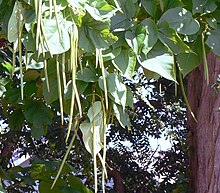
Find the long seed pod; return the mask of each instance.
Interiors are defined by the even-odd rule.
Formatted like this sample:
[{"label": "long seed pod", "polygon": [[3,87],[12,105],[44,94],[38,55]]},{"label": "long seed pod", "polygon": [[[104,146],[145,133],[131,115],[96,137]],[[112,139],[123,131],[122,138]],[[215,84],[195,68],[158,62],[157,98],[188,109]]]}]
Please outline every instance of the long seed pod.
[{"label": "long seed pod", "polygon": [[108,176],[107,175],[107,171],[105,166],[106,160],[106,143],[107,145],[106,138],[106,128],[108,124],[106,121],[107,121],[106,116],[107,116],[106,114],[105,107],[103,101],[100,102],[102,102],[103,116],[102,126],[103,130],[103,154],[102,159],[100,158],[102,165],[102,187],[103,193],[105,193],[105,180]]},{"label": "long seed pod", "polygon": [[77,117],[75,121],[74,128],[73,126],[74,133],[70,143],[63,159],[58,171],[56,176],[51,187],[51,189],[54,187],[59,177],[66,162],[68,156],[75,140],[78,130],[79,126],[79,122],[80,122],[79,118]]},{"label": "long seed pod", "polygon": [[73,35],[74,45],[75,49],[73,50],[74,54],[73,60],[75,60],[73,64],[72,74],[74,79],[73,86],[75,91],[77,104],[79,112],[80,117],[81,117],[83,113],[82,114],[82,109],[81,105],[80,98],[76,84],[76,75],[78,64],[78,37],[78,30],[76,25],[74,23],[74,37]]},{"label": "long seed pod", "polygon": [[82,115],[82,109],[80,99],[77,88],[76,83],[76,76],[77,62],[77,58],[78,40],[78,32],[77,27],[74,23],[74,30],[71,29],[70,32],[71,46],[70,61],[70,65],[72,69],[72,95],[71,99],[70,116],[68,128],[66,139],[66,141],[68,140],[70,133],[72,124],[73,116],[73,112],[74,108],[75,100],[76,99],[78,107],[80,118]]},{"label": "long seed pod", "polygon": [[15,70],[16,62],[16,53],[18,45],[18,41],[16,42],[14,42],[13,46],[13,50],[12,51],[13,55],[12,58],[13,56],[12,61],[12,69],[11,78],[13,75]]},{"label": "long seed pod", "polygon": [[62,61],[61,66],[62,64],[62,68],[61,71],[62,69],[62,73],[63,85],[65,91],[66,88],[66,76],[65,69],[66,71],[65,65],[66,61],[65,60],[65,53],[63,53],[62,56]]},{"label": "long seed pod", "polygon": [[[91,122],[92,126],[92,142],[93,146],[92,144],[93,149],[92,153],[93,159],[93,165],[94,181],[94,192],[97,193],[98,191],[98,177],[97,162],[97,154],[95,150],[96,144],[97,139],[96,138],[94,121]],[[94,108],[95,95],[93,95],[92,103],[91,107],[93,115],[94,113],[95,115],[94,111],[94,109],[93,106]]]},{"label": "long seed pod", "polygon": [[47,68],[47,61],[45,55],[44,44],[43,37],[45,36],[40,36],[40,43],[42,51],[42,53],[44,60],[44,72],[46,84],[48,92],[50,92],[50,87],[48,75]]},{"label": "long seed pod", "polygon": [[183,83],[183,80],[181,72],[179,70],[179,73],[180,85],[184,100],[186,104],[187,108],[189,111],[194,120],[197,122],[197,120],[191,108],[186,95]]},{"label": "long seed pod", "polygon": [[41,29],[41,35],[43,38],[45,44],[44,45],[48,50],[50,54],[51,57],[53,57],[53,56],[49,47],[49,44],[47,39],[46,36],[44,28],[43,20],[41,19],[40,25]]},{"label": "long seed pod", "polygon": [[54,13],[57,26],[59,37],[60,41],[61,39],[61,31],[59,25],[58,17],[57,12],[57,7],[56,9],[57,4],[56,6],[56,0],[51,0],[53,1]]},{"label": "long seed pod", "polygon": [[106,110],[108,110],[108,96],[107,85],[105,73],[105,68],[104,66],[102,53],[101,49],[98,49],[98,51],[96,53],[97,56],[95,57],[99,59],[98,60],[102,73],[104,87],[105,99]]},{"label": "long seed pod", "polygon": [[24,89],[23,80],[23,73],[22,58],[22,40],[21,42],[22,37],[23,25],[24,25],[23,18],[22,14],[19,11],[17,18],[18,16],[18,29],[19,33],[18,38],[18,46],[19,58],[20,74],[20,81],[21,93],[21,97],[22,101],[24,97],[24,91],[23,87]]},{"label": "long seed pod", "polygon": [[204,31],[202,34],[202,46],[203,56],[204,70],[204,75],[206,82],[207,80],[207,86],[209,83],[209,73],[207,60],[206,55],[205,44],[204,40],[205,36],[204,38]]},{"label": "long seed pod", "polygon": [[58,58],[59,60],[59,55],[57,55],[56,60],[57,76],[58,91],[59,95],[60,110],[61,114],[61,122],[63,126],[64,118],[63,104],[62,89],[61,82],[60,73],[59,62]]},{"label": "long seed pod", "polygon": [[40,26],[42,17],[41,15],[42,9],[42,0],[37,1],[39,2],[35,1],[36,5],[34,6],[37,7],[36,13],[38,14],[36,14],[37,18],[37,22],[36,37],[36,50],[40,49],[39,48],[39,39],[41,35],[41,30]]}]

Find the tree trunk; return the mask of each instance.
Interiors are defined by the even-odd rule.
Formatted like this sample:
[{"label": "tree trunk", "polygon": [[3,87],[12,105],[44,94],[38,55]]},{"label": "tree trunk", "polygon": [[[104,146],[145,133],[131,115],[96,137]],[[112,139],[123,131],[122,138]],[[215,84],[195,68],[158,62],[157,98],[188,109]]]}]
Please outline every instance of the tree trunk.
[{"label": "tree trunk", "polygon": [[220,125],[220,112],[217,111],[220,106],[220,94],[215,92],[211,87],[216,81],[218,74],[220,74],[220,60],[213,53],[209,53],[207,57],[209,68],[209,75],[210,81],[207,87],[207,82],[204,78],[204,72],[203,70],[204,66],[202,65],[191,73],[188,82],[188,99],[193,112],[197,118],[197,123],[195,122],[190,114],[188,114],[189,139],[190,151],[190,185],[192,189],[192,193],[220,193]]},{"label": "tree trunk", "polygon": [[117,169],[108,169],[108,173],[109,177],[112,177],[114,181],[114,191],[116,191],[118,193],[124,193],[123,181],[120,173]]}]

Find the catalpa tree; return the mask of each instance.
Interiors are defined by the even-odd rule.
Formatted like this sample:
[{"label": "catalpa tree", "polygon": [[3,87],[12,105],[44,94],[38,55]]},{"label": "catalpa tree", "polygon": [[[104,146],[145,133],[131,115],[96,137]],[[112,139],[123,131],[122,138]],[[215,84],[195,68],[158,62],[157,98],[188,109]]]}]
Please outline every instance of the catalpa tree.
[{"label": "catalpa tree", "polygon": [[[102,173],[102,188],[105,192],[105,181],[107,174],[105,165],[106,153],[106,132],[115,117],[123,128],[130,129],[131,125],[127,108],[133,108],[133,98],[131,90],[124,83],[124,78],[132,80],[134,71],[142,66],[147,78],[157,78],[161,76],[181,86],[182,92],[191,115],[196,122],[196,119],[187,100],[182,79],[203,61],[204,75],[205,80],[209,85],[209,66],[205,55],[211,50],[215,55],[220,55],[219,17],[220,5],[218,0],[169,1],[165,0],[85,0],[81,1],[75,0],[14,0],[8,1],[0,0],[0,11],[1,37],[10,42],[11,57],[2,57],[1,66],[0,93],[3,110],[9,120],[9,128],[18,129],[27,123],[33,137],[37,139],[46,134],[48,126],[52,123],[53,117],[59,114],[62,123],[68,122],[67,131],[65,138],[69,147],[54,180],[49,182],[43,179],[39,182],[58,189],[55,182],[65,183],[59,178],[70,150],[79,131],[82,133],[82,139],[86,149],[91,155],[93,159],[94,181],[94,191],[98,192],[98,175],[97,162],[100,162],[103,168]],[[91,192],[80,182],[69,177],[72,184],[77,183],[82,188],[78,191]],[[5,54],[2,47],[0,53]]]}]

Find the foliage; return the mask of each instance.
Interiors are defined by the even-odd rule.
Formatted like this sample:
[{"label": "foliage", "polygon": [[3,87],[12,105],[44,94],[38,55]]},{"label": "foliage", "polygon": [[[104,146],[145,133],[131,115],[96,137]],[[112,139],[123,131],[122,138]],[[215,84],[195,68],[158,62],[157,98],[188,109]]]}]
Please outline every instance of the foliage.
[{"label": "foliage", "polygon": [[[182,101],[171,95],[170,91],[174,92],[174,85],[169,85],[169,82],[162,80],[158,82],[152,81],[147,81],[143,73],[139,73],[135,75],[135,80],[126,82],[134,91],[135,101],[135,110],[131,112],[132,128],[131,130],[125,130],[116,123],[110,131],[108,139],[110,146],[107,152],[108,156],[107,163],[109,163],[111,167],[116,169],[120,174],[123,180],[125,192],[134,192],[135,189],[138,192],[171,192],[176,190],[180,191],[187,192],[188,176],[188,159],[187,135],[187,131],[185,127],[186,123],[186,115],[185,108]],[[166,138],[172,143],[172,148],[165,151],[160,150],[160,142],[156,149],[152,148],[150,141],[154,138],[159,140],[164,137]],[[160,83],[162,86],[162,92],[159,92]],[[145,93],[140,92],[141,89],[145,90]],[[149,102],[155,107],[149,106]]]},{"label": "foliage", "polygon": [[[98,177],[97,162],[105,163],[106,155],[106,129],[111,123],[111,118],[115,117],[123,128],[131,128],[131,122],[129,118],[128,109],[133,108],[132,93],[122,80],[125,78],[133,80],[134,71],[142,66],[147,77],[152,78],[161,76],[177,83],[181,76],[185,76],[200,64],[200,60],[204,59],[204,75],[208,83],[208,64],[206,60],[206,54],[210,49],[219,56],[219,18],[220,2],[216,0],[204,1],[194,0],[190,1],[182,0],[169,1],[165,0],[144,1],[140,0],[92,0],[76,1],[64,0],[60,1],[52,0],[12,0],[10,1],[0,1],[0,11],[1,37],[5,38],[11,54],[1,46],[1,56],[0,93],[3,113],[8,120],[10,132],[22,132],[23,128],[30,129],[32,136],[37,139],[46,135],[54,117],[59,112],[62,125],[68,119],[67,133],[65,137],[67,143],[73,132],[84,132],[82,139],[87,149],[92,154],[94,163],[94,191],[98,192]],[[105,181],[105,164],[103,164],[102,181]],[[178,79],[177,73],[179,70],[182,74]],[[16,139],[13,146],[17,144]],[[102,187],[104,192],[104,182]],[[56,180],[60,179],[57,175]]]}]

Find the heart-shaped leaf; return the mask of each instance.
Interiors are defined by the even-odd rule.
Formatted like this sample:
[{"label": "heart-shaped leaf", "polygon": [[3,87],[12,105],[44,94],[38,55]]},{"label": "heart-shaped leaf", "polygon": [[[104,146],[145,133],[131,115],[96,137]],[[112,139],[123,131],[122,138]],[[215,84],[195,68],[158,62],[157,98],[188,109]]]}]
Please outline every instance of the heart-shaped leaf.
[{"label": "heart-shaped leaf", "polygon": [[170,25],[170,27],[174,29],[177,33],[189,35],[194,34],[199,31],[200,26],[198,21],[192,17],[192,13],[185,9],[180,7],[176,7],[168,10],[161,16],[160,21],[161,22],[165,21],[166,22]]}]

